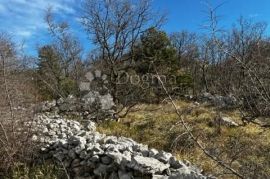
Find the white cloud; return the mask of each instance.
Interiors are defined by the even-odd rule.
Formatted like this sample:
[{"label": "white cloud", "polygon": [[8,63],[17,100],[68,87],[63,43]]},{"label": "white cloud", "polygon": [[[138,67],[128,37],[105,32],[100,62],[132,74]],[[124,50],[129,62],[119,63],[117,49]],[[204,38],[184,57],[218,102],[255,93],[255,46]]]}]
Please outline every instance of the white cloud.
[{"label": "white cloud", "polygon": [[31,31],[23,30],[22,31],[18,31],[16,35],[18,35],[22,37],[29,37],[33,34],[32,33]]},{"label": "white cloud", "polygon": [[73,1],[67,0],[8,0],[8,4],[6,0],[0,0],[0,21],[1,25],[0,30],[4,31],[8,31],[15,35],[17,35],[23,38],[30,38],[34,34],[46,28],[46,24],[44,22],[44,17],[46,9],[50,6],[52,7],[54,12],[58,17],[69,16],[75,13],[74,5],[77,5]]},{"label": "white cloud", "polygon": [[47,8],[51,6],[55,15],[58,20],[67,19],[75,21],[76,7],[79,1],[71,0],[0,0],[0,31],[8,32],[19,45],[22,41],[30,54],[36,54],[37,45],[48,43],[49,38],[47,32],[47,26],[44,20],[44,16]]}]

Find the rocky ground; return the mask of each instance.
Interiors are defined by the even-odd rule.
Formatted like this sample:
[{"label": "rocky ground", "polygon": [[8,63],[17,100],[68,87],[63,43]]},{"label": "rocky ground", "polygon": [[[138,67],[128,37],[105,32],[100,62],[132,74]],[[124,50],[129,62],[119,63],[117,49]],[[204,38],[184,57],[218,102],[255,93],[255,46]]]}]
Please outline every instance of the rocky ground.
[{"label": "rocky ground", "polygon": [[32,125],[33,125],[36,133],[32,139],[37,142],[42,144],[41,153],[42,157],[46,159],[52,159],[56,160],[66,168],[72,178],[93,178],[128,179],[135,178],[176,179],[197,179],[208,178],[201,173],[201,170],[192,165],[187,161],[179,161],[170,153],[168,153],[154,149],[150,149],[147,145],[140,144],[129,138],[112,136],[107,136],[96,131],[95,123],[89,122],[83,127],[79,122],[62,118],[58,115],[53,115],[48,113],[37,115]]}]

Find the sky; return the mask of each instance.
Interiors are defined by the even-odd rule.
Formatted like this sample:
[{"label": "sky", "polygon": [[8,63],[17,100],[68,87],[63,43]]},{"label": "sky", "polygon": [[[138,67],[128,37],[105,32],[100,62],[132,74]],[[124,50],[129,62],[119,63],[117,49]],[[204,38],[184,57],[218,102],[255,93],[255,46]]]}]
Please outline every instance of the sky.
[{"label": "sky", "polygon": [[[47,27],[44,21],[44,15],[46,10],[49,6],[53,7],[53,11],[57,19],[68,21],[71,29],[74,34],[82,43],[85,51],[89,51],[93,48],[78,19],[80,18],[80,5],[82,0],[0,0],[0,31],[7,32],[17,44],[23,44],[24,52],[30,55],[37,56],[37,47],[43,45],[50,43],[49,35],[47,31]],[[153,0],[153,6],[154,10],[167,13],[167,20],[162,29],[169,33],[184,30],[195,32],[202,32],[202,26],[205,22],[206,18],[205,10],[207,9],[206,2],[210,3],[214,7],[218,5],[223,4],[218,10],[217,12],[220,17],[220,28],[228,28],[242,16],[256,22],[259,21],[264,21],[270,25],[270,0],[191,0]],[[270,27],[266,31],[270,33]]]}]

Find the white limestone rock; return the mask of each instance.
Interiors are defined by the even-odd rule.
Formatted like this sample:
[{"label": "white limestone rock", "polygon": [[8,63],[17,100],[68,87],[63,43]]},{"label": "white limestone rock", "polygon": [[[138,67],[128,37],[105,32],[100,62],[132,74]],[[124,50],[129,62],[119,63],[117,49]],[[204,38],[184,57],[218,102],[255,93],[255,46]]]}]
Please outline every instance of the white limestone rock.
[{"label": "white limestone rock", "polygon": [[141,173],[150,174],[156,174],[154,173],[160,174],[164,171],[170,167],[170,165],[169,164],[165,164],[156,159],[147,157],[140,156],[136,156],[134,157],[133,157],[130,164],[128,164],[129,167],[135,170],[137,170],[141,172]]}]

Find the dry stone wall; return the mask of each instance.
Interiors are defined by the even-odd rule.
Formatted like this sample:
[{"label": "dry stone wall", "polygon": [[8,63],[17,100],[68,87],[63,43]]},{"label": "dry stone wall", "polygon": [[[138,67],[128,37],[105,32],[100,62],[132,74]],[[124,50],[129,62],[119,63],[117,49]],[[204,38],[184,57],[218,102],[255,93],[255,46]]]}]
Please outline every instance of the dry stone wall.
[{"label": "dry stone wall", "polygon": [[90,121],[83,127],[79,122],[65,119],[58,115],[48,114],[37,115],[32,125],[33,125],[36,133],[32,139],[37,142],[42,144],[41,155],[46,159],[53,159],[60,162],[62,164],[70,171],[71,178],[84,179],[97,178],[120,179],[138,179],[142,178],[165,179],[204,179],[209,177],[204,176],[198,168],[190,164],[189,162],[177,160],[172,154],[154,149],[150,149],[147,145],[140,144],[128,138],[112,136],[107,136],[96,131],[95,123]]},{"label": "dry stone wall", "polygon": [[106,94],[102,95],[98,92],[96,91],[90,91],[82,97],[81,98],[75,97],[71,95],[64,99],[63,98],[57,99],[59,100],[46,101],[39,105],[36,109],[36,113],[44,113],[46,112],[58,114],[62,116],[73,116],[79,117],[84,120],[90,120],[99,121],[108,118],[113,119],[113,115],[115,112],[115,105],[113,101],[112,97],[110,94]]}]

